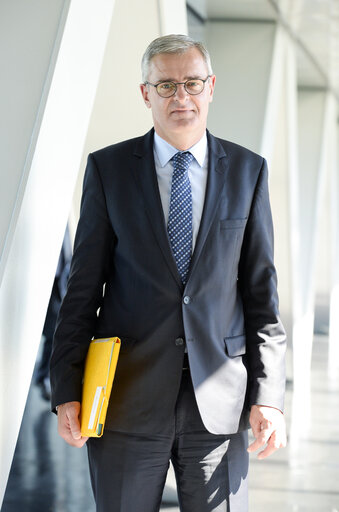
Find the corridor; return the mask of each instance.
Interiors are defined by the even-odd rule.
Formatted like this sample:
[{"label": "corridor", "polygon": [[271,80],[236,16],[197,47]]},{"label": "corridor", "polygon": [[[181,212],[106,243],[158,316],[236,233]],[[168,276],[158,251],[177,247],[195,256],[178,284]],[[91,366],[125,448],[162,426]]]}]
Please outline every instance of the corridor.
[{"label": "corridor", "polygon": [[[251,455],[250,476],[250,512],[339,512],[339,425],[337,418],[339,407],[339,375],[328,374],[328,340],[326,335],[319,334],[315,337],[312,366],[312,387],[310,399],[304,394],[299,401],[293,399],[291,386],[288,386],[286,401],[286,415],[288,423],[289,441],[288,447],[265,461],[258,461]],[[49,405],[40,396],[39,391],[35,386],[31,387],[3,505],[1,512],[94,512],[94,504],[90,488],[85,449],[79,450],[67,446],[58,436],[56,430],[56,417],[49,412]],[[176,496],[174,478],[170,472],[165,492],[162,510],[168,512],[177,512]]]}]

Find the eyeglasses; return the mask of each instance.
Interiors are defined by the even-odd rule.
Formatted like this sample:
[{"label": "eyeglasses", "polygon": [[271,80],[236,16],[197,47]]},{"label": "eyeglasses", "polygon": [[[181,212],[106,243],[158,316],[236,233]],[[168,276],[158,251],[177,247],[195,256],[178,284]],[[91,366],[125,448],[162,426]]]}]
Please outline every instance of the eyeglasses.
[{"label": "eyeglasses", "polygon": [[147,81],[143,83],[146,85],[150,85],[156,88],[157,93],[164,98],[168,98],[174,95],[177,91],[177,85],[183,85],[187,93],[191,95],[198,95],[204,90],[205,82],[209,79],[211,75],[208,75],[205,80],[201,79],[190,79],[183,82],[177,82],[177,83],[170,81],[166,81],[154,84]]}]

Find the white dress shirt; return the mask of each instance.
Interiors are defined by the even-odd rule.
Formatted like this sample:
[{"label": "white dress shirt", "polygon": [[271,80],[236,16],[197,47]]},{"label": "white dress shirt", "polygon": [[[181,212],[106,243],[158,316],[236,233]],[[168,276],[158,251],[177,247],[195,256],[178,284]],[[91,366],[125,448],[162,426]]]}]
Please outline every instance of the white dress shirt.
[{"label": "white dress shirt", "polygon": [[[206,131],[203,136],[195,145],[188,149],[194,157],[187,172],[190,180],[192,193],[192,221],[193,229],[192,252],[194,249],[199,228],[204,204],[208,169],[208,149]],[[155,132],[154,137],[154,157],[160,195],[166,224],[168,223],[170,200],[173,166],[171,159],[179,150],[170,145]]]}]

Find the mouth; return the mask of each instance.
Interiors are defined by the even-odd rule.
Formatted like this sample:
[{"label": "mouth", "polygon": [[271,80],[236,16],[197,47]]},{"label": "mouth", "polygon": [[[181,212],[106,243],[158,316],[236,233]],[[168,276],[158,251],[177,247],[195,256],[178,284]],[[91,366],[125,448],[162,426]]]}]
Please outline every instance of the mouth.
[{"label": "mouth", "polygon": [[173,114],[187,114],[193,112],[193,110],[191,109],[175,109],[170,112]]}]

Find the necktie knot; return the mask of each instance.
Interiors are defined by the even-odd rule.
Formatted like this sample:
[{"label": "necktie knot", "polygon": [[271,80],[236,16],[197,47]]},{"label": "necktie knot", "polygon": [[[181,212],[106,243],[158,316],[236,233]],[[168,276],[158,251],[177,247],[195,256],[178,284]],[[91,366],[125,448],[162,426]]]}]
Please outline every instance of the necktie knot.
[{"label": "necktie knot", "polygon": [[186,152],[177,152],[172,159],[173,163],[174,170],[183,172],[187,171],[194,157],[193,156],[189,151],[184,151]]}]

